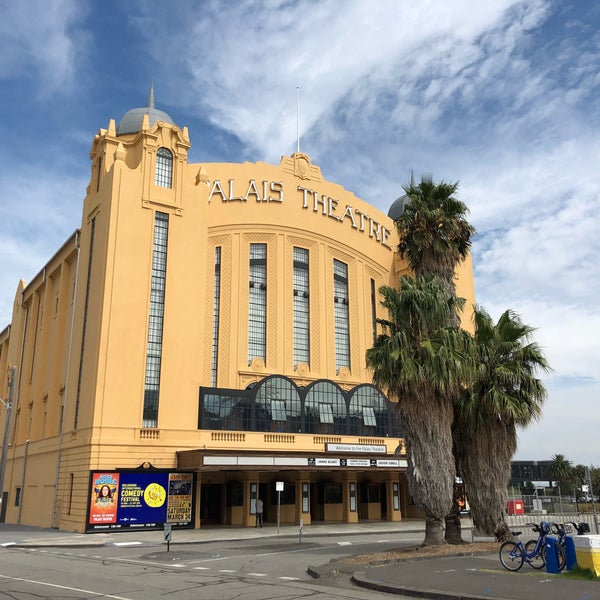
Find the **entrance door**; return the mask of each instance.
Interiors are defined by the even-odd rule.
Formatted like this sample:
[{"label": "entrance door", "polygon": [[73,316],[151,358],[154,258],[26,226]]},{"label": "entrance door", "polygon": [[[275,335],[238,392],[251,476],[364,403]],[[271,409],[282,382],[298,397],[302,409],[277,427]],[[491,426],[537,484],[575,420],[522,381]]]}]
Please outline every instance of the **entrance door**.
[{"label": "entrance door", "polygon": [[323,482],[314,482],[310,484],[310,503],[311,521],[324,521],[324,507],[325,501],[324,486]]},{"label": "entrance door", "polygon": [[223,507],[225,503],[225,484],[202,484],[200,492],[200,511],[201,521],[203,525],[208,525],[223,524]]}]

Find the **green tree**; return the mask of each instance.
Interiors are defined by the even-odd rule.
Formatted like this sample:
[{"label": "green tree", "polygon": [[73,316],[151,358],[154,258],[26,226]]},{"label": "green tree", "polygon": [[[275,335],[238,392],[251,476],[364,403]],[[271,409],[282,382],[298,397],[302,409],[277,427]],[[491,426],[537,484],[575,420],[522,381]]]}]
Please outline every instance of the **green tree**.
[{"label": "green tree", "polygon": [[[411,184],[403,187],[405,193],[403,210],[396,221],[400,239],[398,250],[402,258],[406,258],[414,274],[418,277],[437,277],[449,296],[456,297],[455,275],[458,264],[467,258],[471,247],[471,239],[476,229],[467,221],[468,207],[456,197],[458,183],[435,183],[431,176],[423,176],[417,186],[411,179]],[[453,543],[462,543],[459,507],[453,492],[451,509],[446,519],[446,541]],[[448,317],[447,326],[460,327],[459,310],[453,310]],[[452,426],[452,421],[442,420],[440,426]],[[435,408],[436,404],[432,402],[429,412]],[[455,463],[453,477],[458,474]]]},{"label": "green tree", "polygon": [[559,489],[567,489],[571,483],[574,475],[572,462],[567,459],[563,454],[556,454],[551,457],[551,461],[548,468],[550,475],[558,485]]},{"label": "green tree", "polygon": [[[431,176],[423,176],[417,186],[413,183],[403,187],[406,194],[404,208],[396,223],[400,238],[398,249],[401,257],[407,259],[412,270],[416,276],[437,276],[443,283],[449,295],[455,295],[455,273],[457,265],[468,256],[471,246],[471,239],[476,229],[467,221],[468,207],[455,196],[459,182],[435,184]],[[455,313],[451,324],[458,326],[459,320]]]},{"label": "green tree", "polygon": [[522,323],[519,317],[511,310],[504,311],[496,324],[484,309],[475,309],[475,329],[471,353],[476,369],[474,378],[464,393],[455,403],[455,431],[460,443],[456,445],[461,472],[468,491],[474,525],[487,534],[494,534],[499,541],[511,536],[504,518],[504,510],[507,498],[507,488],[510,478],[511,460],[517,446],[517,427],[524,427],[540,416],[542,403],[546,396],[546,390],[542,382],[535,375],[538,370],[548,371],[549,367],[540,346],[530,340],[534,329]]},{"label": "green tree", "polygon": [[447,328],[451,314],[459,308],[460,302],[455,296],[449,296],[437,278],[403,276],[398,289],[386,286],[379,289],[383,297],[382,305],[388,310],[389,320],[378,320],[385,332],[378,337],[373,348],[367,351],[367,365],[373,370],[373,382],[395,400],[405,434],[408,464],[407,475],[409,490],[415,504],[426,513],[426,531],[424,545],[444,544],[444,517],[451,508],[454,479],[454,465],[451,430],[453,416],[452,399],[462,384],[464,376],[460,371],[464,362],[460,359],[461,338],[467,335],[457,328]]}]

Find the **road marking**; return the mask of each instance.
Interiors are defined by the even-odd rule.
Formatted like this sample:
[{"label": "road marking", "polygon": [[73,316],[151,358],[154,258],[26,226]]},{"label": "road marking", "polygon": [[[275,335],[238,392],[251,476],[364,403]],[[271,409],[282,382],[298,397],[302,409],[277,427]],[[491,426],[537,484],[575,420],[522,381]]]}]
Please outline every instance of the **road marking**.
[{"label": "road marking", "polygon": [[201,567],[194,567],[195,570],[210,570],[210,567],[203,567],[199,566]]},{"label": "road marking", "polygon": [[295,581],[299,581],[299,578],[295,577],[287,576],[282,576],[278,578],[282,580]]},{"label": "road marking", "polygon": [[222,569],[218,571],[222,573],[233,573],[237,572],[234,570],[226,569]]},{"label": "road marking", "polygon": [[88,594],[99,597],[110,598],[114,600],[132,600],[131,598],[95,592],[94,591],[71,587],[28,579],[11,577],[0,574],[0,578],[8,580],[23,582],[38,585],[72,591],[85,594]]},{"label": "road marking", "polygon": [[352,545],[352,542],[337,542],[337,545],[340,546],[345,546]]},{"label": "road marking", "polygon": [[261,577],[265,577],[268,575],[264,573],[247,573],[248,576]]},{"label": "road marking", "polygon": [[188,566],[185,564],[173,564],[169,566],[171,566],[175,568],[185,568]]},{"label": "road marking", "polygon": [[129,546],[140,545],[143,543],[140,541],[130,541],[128,542],[114,542],[113,545],[116,546],[120,547]]},{"label": "road marking", "polygon": [[8,542],[6,543],[2,543],[1,546],[6,547],[16,545],[16,543],[14,542]]}]

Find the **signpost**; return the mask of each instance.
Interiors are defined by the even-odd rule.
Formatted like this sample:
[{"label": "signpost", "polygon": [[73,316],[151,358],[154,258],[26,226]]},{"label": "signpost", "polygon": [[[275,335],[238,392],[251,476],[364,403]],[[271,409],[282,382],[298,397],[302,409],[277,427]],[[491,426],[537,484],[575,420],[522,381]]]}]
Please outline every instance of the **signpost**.
[{"label": "signpost", "polygon": [[167,543],[167,550],[169,553],[170,549],[170,544],[172,536],[172,525],[169,523],[164,523],[164,539]]},{"label": "signpost", "polygon": [[279,482],[279,480],[276,484],[277,498],[278,502],[277,509],[277,532],[279,535],[280,531],[280,497],[281,493],[284,489],[284,482]]}]

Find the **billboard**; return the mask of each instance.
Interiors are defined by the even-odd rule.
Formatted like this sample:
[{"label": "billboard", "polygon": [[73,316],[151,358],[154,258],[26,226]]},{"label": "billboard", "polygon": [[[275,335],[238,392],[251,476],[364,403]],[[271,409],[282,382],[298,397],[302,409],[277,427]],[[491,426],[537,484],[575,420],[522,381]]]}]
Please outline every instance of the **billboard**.
[{"label": "billboard", "polygon": [[184,528],[193,528],[193,503],[194,473],[153,470],[123,470],[121,471],[96,471],[91,473],[89,491],[88,515],[86,531],[100,531],[129,528],[162,529],[164,523],[170,523],[173,527]]}]

